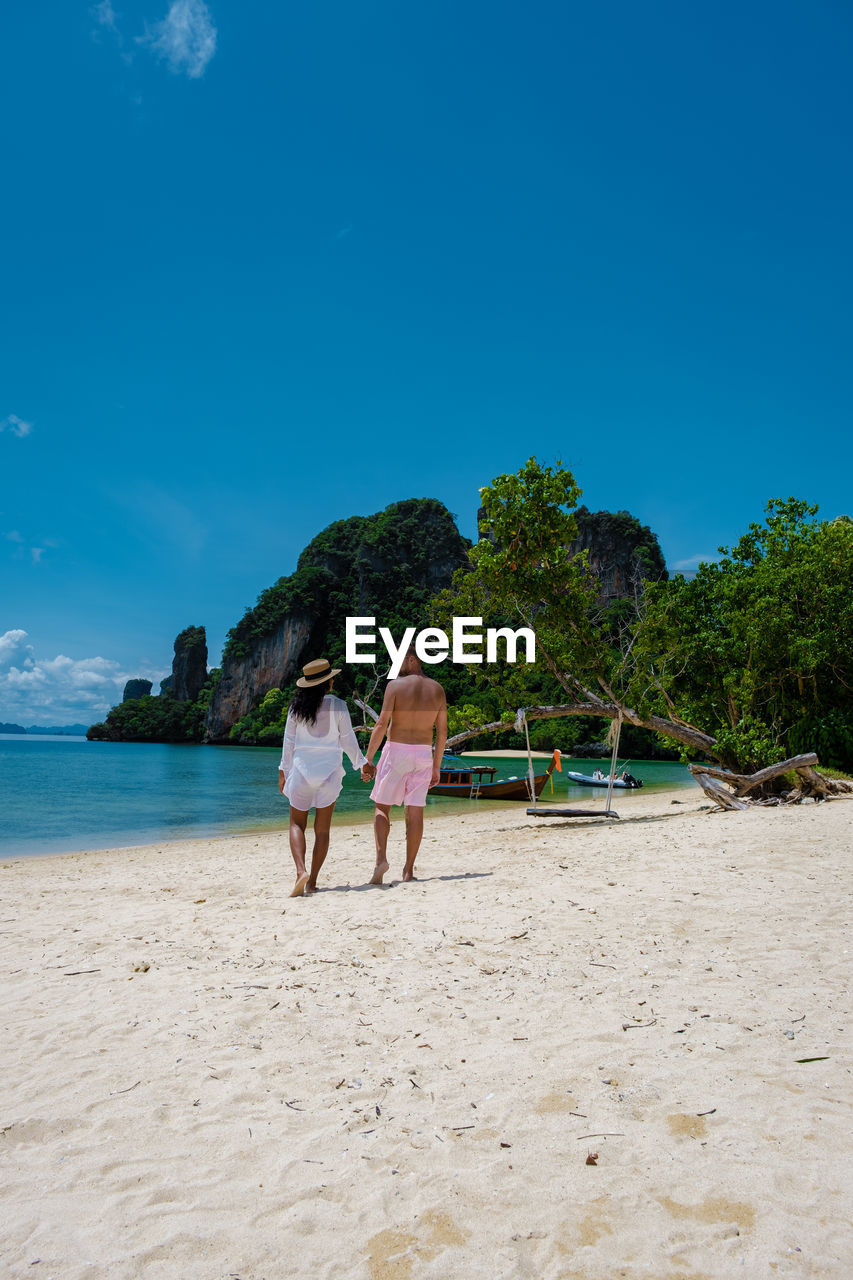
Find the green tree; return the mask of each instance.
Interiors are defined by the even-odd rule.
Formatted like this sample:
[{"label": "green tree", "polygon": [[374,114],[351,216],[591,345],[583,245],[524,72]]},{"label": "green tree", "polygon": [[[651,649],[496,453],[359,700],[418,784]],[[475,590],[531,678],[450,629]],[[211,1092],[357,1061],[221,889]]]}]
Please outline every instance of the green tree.
[{"label": "green tree", "polygon": [[[645,703],[712,728],[719,755],[744,769],[757,768],[794,751],[817,749],[820,723],[828,716],[837,727],[839,741],[820,757],[827,763],[841,763],[844,721],[853,726],[853,526],[843,521],[821,522],[815,519],[819,508],[793,498],[768,502],[764,524],[754,523],[731,550],[723,546],[719,563],[701,565],[694,580],[679,579],[649,587],[634,652],[633,693],[646,681]],[[798,726],[814,725],[815,739],[810,747]]]},{"label": "green tree", "polygon": [[210,699],[221,675],[221,670],[217,668],[210,672],[196,702],[175,699],[169,694],[158,696],[148,695],[124,701],[109,712],[106,721],[91,726],[87,733],[89,740],[179,743],[189,742],[198,743],[203,739],[205,717]]},{"label": "green tree", "polygon": [[843,521],[817,523],[817,509],[795,499],[770,501],[765,525],[754,524],[718,565],[703,565],[693,582],[681,578],[638,585],[635,599],[610,610],[601,606],[585,553],[572,554],[579,487],[560,462],[553,470],[531,458],[516,475],[501,475],[482,491],[481,540],[470,554],[471,565],[436,602],[435,614],[446,626],[453,614],[475,614],[493,625],[508,618],[531,628],[537,636],[537,667],[472,668],[473,678],[488,683],[504,711],[543,700],[533,695],[550,685],[563,699],[559,714],[616,718],[676,741],[685,753],[703,753],[735,769],[748,771],[783,757],[786,732],[808,715],[851,714],[853,631],[853,526]]},{"label": "green tree", "polygon": [[246,745],[276,745],[282,741],[289,703],[289,699],[283,690],[274,687],[261,700],[258,707],[235,723],[230,732],[229,739],[232,743]]}]

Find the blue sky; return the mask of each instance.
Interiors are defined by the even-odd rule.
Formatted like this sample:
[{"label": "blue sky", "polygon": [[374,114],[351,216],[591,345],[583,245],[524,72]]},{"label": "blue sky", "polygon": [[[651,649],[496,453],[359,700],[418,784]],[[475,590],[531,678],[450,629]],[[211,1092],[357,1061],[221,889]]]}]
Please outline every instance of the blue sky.
[{"label": "blue sky", "polygon": [[669,565],[690,564],[738,536],[771,496],[804,496],[830,516],[850,510],[851,324],[851,10],[837,3],[465,3],[262,4],[248,0],[128,0],[93,4],[54,1],[3,8],[0,25],[4,197],[0,209],[0,638],[0,719],[52,724],[100,717],[128,676],[165,674],[177,630],[204,623],[215,661],[227,630],[328,522],[412,496],[440,497],[473,536],[478,486],[535,455],[571,466],[591,508],[628,509],[658,532]]}]

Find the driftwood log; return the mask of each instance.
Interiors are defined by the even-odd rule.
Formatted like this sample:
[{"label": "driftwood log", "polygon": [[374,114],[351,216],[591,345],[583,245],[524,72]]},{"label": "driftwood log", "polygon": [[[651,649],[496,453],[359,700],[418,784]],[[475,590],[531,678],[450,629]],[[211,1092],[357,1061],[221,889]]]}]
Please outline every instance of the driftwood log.
[{"label": "driftwood log", "polygon": [[[818,773],[814,767],[818,762],[817,754],[809,753],[787,759],[748,775],[733,773],[705,763],[691,763],[688,768],[705,793],[720,808],[728,810],[743,810],[755,805],[764,806],[797,803],[810,796],[817,802],[853,790],[850,783],[832,779]],[[783,775],[794,772],[798,777],[798,785],[793,787]]]}]

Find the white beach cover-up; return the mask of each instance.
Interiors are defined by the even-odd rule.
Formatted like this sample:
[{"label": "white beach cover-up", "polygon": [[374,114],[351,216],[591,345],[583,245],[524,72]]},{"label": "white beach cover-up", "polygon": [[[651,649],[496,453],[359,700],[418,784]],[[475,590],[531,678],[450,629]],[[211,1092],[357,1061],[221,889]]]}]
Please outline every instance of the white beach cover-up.
[{"label": "white beach cover-up", "polygon": [[343,776],[342,755],[346,753],[355,769],[360,769],[366,761],[355,736],[346,704],[332,694],[327,694],[320,705],[314,725],[295,719],[290,711],[287,716],[280,767],[285,776],[284,793],[294,808],[301,810],[325,807],[335,802],[340,794]]}]

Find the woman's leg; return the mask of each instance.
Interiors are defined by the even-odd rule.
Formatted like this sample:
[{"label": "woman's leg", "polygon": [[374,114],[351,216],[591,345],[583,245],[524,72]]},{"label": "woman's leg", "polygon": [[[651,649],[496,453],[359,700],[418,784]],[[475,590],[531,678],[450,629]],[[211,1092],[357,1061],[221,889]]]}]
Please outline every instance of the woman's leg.
[{"label": "woman's leg", "polygon": [[290,848],[296,868],[297,879],[290,897],[300,896],[304,893],[308,878],[305,864],[306,842],[306,828],[308,817],[308,811],[296,809],[290,806],[289,837]]},{"label": "woman's leg", "polygon": [[318,874],[325,860],[328,851],[330,836],[330,827],[335,806],[335,801],[330,805],[316,809],[313,827],[314,839],[310,876],[305,889],[311,891],[316,890]]}]

